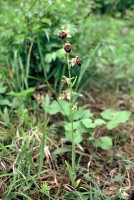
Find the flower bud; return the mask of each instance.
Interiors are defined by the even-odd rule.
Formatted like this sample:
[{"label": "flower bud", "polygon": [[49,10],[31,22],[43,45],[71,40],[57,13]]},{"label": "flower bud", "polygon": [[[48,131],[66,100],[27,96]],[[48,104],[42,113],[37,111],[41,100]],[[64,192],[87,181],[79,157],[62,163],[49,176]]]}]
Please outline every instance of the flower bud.
[{"label": "flower bud", "polygon": [[68,42],[66,42],[63,47],[66,53],[70,53],[72,49],[72,45]]},{"label": "flower bud", "polygon": [[81,62],[79,58],[78,57],[77,55],[75,58],[72,58],[71,63],[72,66],[79,65],[77,66],[81,66]]},{"label": "flower bud", "polygon": [[63,31],[59,32],[59,38],[62,39],[67,38],[71,38],[70,32],[67,30],[61,30]]}]

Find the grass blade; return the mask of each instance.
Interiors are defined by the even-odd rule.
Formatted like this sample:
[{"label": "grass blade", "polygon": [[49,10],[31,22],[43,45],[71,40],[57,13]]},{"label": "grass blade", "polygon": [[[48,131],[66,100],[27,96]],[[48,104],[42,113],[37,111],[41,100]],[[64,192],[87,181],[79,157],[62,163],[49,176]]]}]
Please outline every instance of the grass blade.
[{"label": "grass blade", "polygon": [[49,119],[48,119],[45,124],[44,127],[44,129],[41,143],[40,150],[40,160],[39,171],[39,175],[41,173],[43,165],[44,154],[45,140],[46,142],[47,129],[46,131],[47,127],[47,126]]}]

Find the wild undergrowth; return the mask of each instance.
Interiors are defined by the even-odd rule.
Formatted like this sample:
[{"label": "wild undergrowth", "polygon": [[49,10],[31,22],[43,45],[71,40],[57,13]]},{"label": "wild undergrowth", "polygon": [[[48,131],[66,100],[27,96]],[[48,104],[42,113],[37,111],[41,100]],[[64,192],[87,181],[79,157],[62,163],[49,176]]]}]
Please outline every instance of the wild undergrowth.
[{"label": "wild undergrowth", "polygon": [[[1,1],[0,28],[1,51],[0,78],[0,199],[4,200],[23,199],[55,199],[60,200],[64,199],[91,200],[107,200],[128,199],[129,194],[132,194],[133,186],[133,168],[134,164],[133,153],[133,140],[134,136],[133,127],[133,93],[131,89],[133,81],[133,45],[132,41],[133,29],[133,23],[129,17],[134,15],[128,11],[125,20],[105,15],[101,16],[92,12],[96,7],[89,1],[75,1],[71,2],[67,0],[63,2],[59,1],[24,1]],[[111,89],[105,92],[105,88]]]}]

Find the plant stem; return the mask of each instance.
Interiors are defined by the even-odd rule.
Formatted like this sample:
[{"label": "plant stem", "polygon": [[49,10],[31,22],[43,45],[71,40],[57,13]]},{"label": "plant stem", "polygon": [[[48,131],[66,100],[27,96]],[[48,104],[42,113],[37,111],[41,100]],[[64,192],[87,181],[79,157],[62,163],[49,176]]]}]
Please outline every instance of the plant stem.
[{"label": "plant stem", "polygon": [[74,137],[73,122],[73,109],[72,111],[73,105],[73,96],[72,91],[73,93],[72,89],[73,85],[72,87],[71,74],[71,65],[69,61],[69,56],[67,53],[67,61],[68,65],[69,79],[70,82],[69,87],[70,99],[69,104],[70,102],[70,116],[71,126],[72,140],[72,165],[73,173],[75,173],[75,148]]}]

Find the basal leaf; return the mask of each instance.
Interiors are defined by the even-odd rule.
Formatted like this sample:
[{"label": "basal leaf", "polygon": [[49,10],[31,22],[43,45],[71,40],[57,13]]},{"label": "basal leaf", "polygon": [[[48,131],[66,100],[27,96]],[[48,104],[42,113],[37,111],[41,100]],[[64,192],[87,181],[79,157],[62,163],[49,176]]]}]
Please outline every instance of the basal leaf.
[{"label": "basal leaf", "polygon": [[131,112],[127,111],[117,111],[110,109],[108,109],[104,111],[101,113],[101,115],[103,118],[111,121],[116,120],[120,123],[122,123],[128,120],[131,114]]},{"label": "basal leaf", "polygon": [[131,114],[131,112],[127,111],[117,111],[109,109],[106,110],[101,113],[101,116],[105,119],[109,120],[109,122],[107,122],[107,127],[108,129],[112,129],[116,127],[117,126],[119,125],[117,124],[124,123],[129,119],[129,118]]},{"label": "basal leaf", "polygon": [[114,121],[107,122],[107,126],[106,124],[107,129],[111,130],[112,129],[118,126],[119,123]]},{"label": "basal leaf", "polygon": [[78,110],[74,111],[73,119],[76,120],[87,118],[88,118],[92,117],[93,114],[89,111],[91,110],[86,110],[81,108]]},{"label": "basal leaf", "polygon": [[107,109],[105,110],[100,114],[103,118],[108,120],[112,120],[114,116],[117,111],[111,109]]},{"label": "basal leaf", "polygon": [[102,137],[98,140],[95,141],[94,146],[96,147],[100,147],[101,149],[108,150],[112,147],[112,139],[111,138],[107,136],[104,136]]},{"label": "basal leaf", "polygon": [[50,114],[53,115],[59,112],[63,114],[65,116],[69,116],[70,115],[69,104],[68,102],[59,100],[60,101],[54,101],[49,105],[44,105],[44,109]]},{"label": "basal leaf", "polygon": [[96,128],[96,126],[100,126],[107,123],[102,119],[96,119],[93,124],[94,124]]},{"label": "basal leaf", "polygon": [[[81,122],[82,121],[78,121],[73,123],[74,136],[74,140],[75,144],[78,144],[83,140],[82,133],[86,132],[86,129]],[[66,140],[71,141],[72,141],[72,125],[71,123],[67,123],[66,122],[65,127]]]},{"label": "basal leaf", "polygon": [[81,120],[82,124],[87,128],[94,128],[92,127],[93,125],[92,120],[88,118],[84,118],[86,119]]},{"label": "basal leaf", "polygon": [[83,125],[87,128],[94,128],[98,126],[102,126],[100,125],[107,123],[105,121],[101,119],[96,119],[93,123],[91,119],[87,118],[86,118],[81,120]]}]

